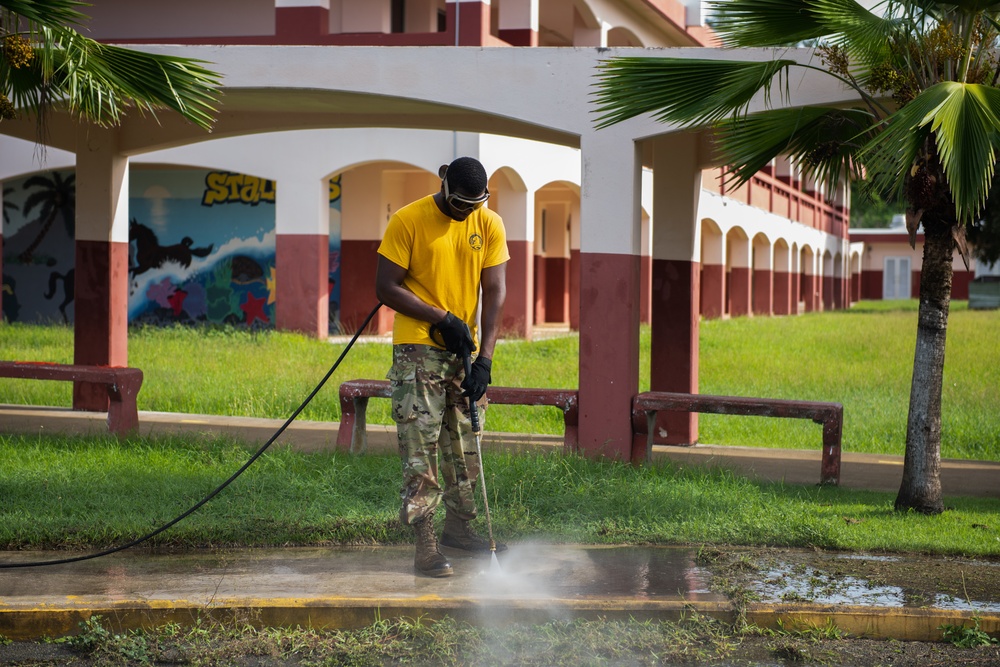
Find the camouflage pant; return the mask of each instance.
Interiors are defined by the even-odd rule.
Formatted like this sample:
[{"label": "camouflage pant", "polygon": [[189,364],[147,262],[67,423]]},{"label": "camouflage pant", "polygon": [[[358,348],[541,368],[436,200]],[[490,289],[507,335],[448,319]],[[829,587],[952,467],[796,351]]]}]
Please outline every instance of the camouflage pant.
[{"label": "camouflage pant", "polygon": [[[480,472],[480,464],[470,420],[467,399],[462,397],[460,384],[464,377],[463,360],[448,352],[429,345],[393,345],[393,365],[387,376],[392,385],[392,409],[397,428],[399,449],[402,461],[403,477],[401,518],[407,525],[420,520],[444,501],[444,505],[465,520],[476,517],[475,484]],[[478,402],[481,428],[484,422],[486,402],[485,397]],[[440,478],[444,483],[443,491],[438,474],[438,451],[440,447]]]}]

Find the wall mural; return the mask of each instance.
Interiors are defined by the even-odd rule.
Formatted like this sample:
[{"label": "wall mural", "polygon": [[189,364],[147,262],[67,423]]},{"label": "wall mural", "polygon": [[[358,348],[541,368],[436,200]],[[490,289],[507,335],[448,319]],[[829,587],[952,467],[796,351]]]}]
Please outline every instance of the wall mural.
[{"label": "wall mural", "polygon": [[72,322],[74,286],[73,280],[75,221],[75,173],[71,171],[51,171],[32,175],[22,179],[6,181],[3,188],[3,238],[2,296],[3,316],[7,321],[42,322]]},{"label": "wall mural", "polygon": [[[154,325],[211,323],[253,328],[274,327],[275,289],[275,211],[276,186],[273,181],[231,172],[184,169],[133,169],[129,176],[129,322]],[[56,171],[4,183],[3,314],[8,321],[39,322],[72,321],[74,247],[75,179],[73,171]],[[331,333],[339,328],[340,176],[330,181],[331,224],[329,270]]]}]

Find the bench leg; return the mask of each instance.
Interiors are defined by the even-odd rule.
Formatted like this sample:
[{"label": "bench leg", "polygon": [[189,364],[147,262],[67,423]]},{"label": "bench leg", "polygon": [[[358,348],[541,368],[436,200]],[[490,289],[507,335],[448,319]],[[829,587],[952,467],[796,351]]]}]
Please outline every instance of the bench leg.
[{"label": "bench leg", "polygon": [[108,416],[107,420],[109,431],[121,437],[125,436],[137,429],[139,424],[136,399],[141,383],[141,379],[137,382],[130,379],[119,379],[118,383],[106,385],[109,399]]},{"label": "bench leg", "polygon": [[564,454],[574,454],[578,451],[579,443],[578,420],[578,407],[574,404],[564,410]]},{"label": "bench leg", "polygon": [[355,406],[354,401],[351,397],[341,396],[340,399],[341,417],[339,426],[336,447],[340,450],[350,451],[351,446],[355,420]]},{"label": "bench leg", "polygon": [[366,414],[369,397],[353,397],[354,416],[353,425],[351,431],[351,436],[350,453],[355,454],[365,454],[367,447]]},{"label": "bench leg", "polygon": [[842,418],[834,417],[823,421],[823,447],[821,467],[821,485],[839,485],[840,478],[842,427]]}]

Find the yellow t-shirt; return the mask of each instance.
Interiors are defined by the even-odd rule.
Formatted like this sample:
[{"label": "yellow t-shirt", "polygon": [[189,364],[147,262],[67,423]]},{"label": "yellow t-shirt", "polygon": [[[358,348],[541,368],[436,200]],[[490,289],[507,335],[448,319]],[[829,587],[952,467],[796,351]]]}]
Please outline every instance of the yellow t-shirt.
[{"label": "yellow t-shirt", "polygon": [[[468,324],[478,349],[476,318],[478,308],[481,273],[483,269],[499,265],[509,260],[504,226],[500,216],[485,207],[480,208],[463,221],[455,221],[442,213],[430,194],[402,208],[391,217],[377,253],[408,271],[402,285],[426,303],[447,310]],[[439,341],[431,340],[429,333],[430,324],[396,312],[392,343],[432,345],[443,348]]]}]

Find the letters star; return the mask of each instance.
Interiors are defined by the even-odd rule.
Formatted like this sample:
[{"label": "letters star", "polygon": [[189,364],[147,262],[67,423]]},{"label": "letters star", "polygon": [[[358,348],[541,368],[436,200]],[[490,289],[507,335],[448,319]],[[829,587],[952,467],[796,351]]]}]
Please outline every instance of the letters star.
[{"label": "letters star", "polygon": [[257,298],[252,294],[247,294],[247,301],[239,307],[245,313],[248,326],[252,325],[254,321],[258,319],[265,323],[269,323],[269,319],[264,313],[264,307],[266,303],[266,297]]}]

